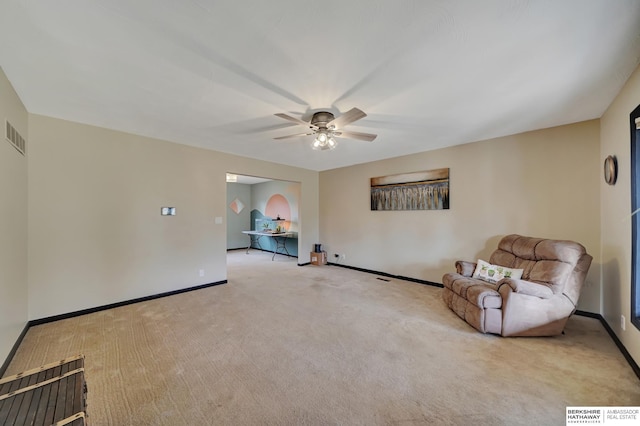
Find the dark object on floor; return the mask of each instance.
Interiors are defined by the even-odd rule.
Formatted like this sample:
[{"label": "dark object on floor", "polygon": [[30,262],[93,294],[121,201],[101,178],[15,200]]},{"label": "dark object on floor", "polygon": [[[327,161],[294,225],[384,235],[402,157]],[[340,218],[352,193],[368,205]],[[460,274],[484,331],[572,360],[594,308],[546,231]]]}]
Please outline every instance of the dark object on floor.
[{"label": "dark object on floor", "polygon": [[87,390],[84,374],[84,355],[79,355],[0,379],[0,424],[30,425],[81,426],[86,425],[86,396]]}]

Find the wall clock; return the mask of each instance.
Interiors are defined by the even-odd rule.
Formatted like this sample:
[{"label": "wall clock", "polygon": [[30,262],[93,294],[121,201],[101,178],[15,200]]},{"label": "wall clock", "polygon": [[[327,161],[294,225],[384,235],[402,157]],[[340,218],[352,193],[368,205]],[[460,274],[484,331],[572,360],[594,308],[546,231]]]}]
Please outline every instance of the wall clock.
[{"label": "wall clock", "polygon": [[618,174],[617,165],[617,160],[615,156],[609,155],[604,162],[604,178],[606,183],[610,185],[615,185],[617,178],[617,172]]}]

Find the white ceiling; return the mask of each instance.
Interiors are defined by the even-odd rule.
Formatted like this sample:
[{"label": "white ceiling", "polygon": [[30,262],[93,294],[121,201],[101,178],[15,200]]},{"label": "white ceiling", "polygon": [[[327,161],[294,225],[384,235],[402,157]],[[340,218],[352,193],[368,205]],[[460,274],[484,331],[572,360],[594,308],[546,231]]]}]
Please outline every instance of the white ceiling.
[{"label": "white ceiling", "polygon": [[[55,1],[3,0],[0,6],[0,65],[30,112],[319,171],[505,135],[600,117],[640,61],[640,0],[322,0],[227,1],[223,0],[158,1],[144,0],[61,0]],[[308,120],[313,111],[328,110],[338,115],[356,106],[369,115],[346,129],[379,134],[374,143],[340,138],[336,151],[311,151],[311,137],[276,141],[271,138],[305,130],[273,115],[282,112]]]}]

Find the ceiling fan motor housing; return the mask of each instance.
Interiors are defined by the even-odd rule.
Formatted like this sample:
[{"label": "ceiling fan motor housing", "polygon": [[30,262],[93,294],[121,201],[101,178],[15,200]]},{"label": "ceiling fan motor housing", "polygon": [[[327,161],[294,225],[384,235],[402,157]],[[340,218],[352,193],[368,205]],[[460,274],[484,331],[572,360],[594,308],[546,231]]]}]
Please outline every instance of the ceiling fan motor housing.
[{"label": "ceiling fan motor housing", "polygon": [[334,120],[334,116],[332,113],[323,111],[319,111],[319,112],[314,113],[312,118],[311,120],[311,124],[320,128],[326,128],[328,123]]}]

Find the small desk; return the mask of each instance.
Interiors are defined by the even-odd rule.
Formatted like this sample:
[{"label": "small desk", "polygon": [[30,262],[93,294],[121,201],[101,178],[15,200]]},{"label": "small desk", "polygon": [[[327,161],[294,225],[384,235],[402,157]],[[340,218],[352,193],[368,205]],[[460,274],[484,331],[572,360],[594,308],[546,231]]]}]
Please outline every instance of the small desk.
[{"label": "small desk", "polygon": [[[294,236],[294,232],[285,232],[277,233],[273,232],[255,231],[242,231],[242,233],[247,234],[250,240],[246,251],[247,255],[253,243],[256,243],[261,250],[262,250],[259,240],[263,237],[271,237],[276,242],[276,246],[273,252],[272,260],[274,260],[276,254],[283,254],[290,255],[286,247],[286,239]],[[277,250],[281,249],[281,251]]]}]

